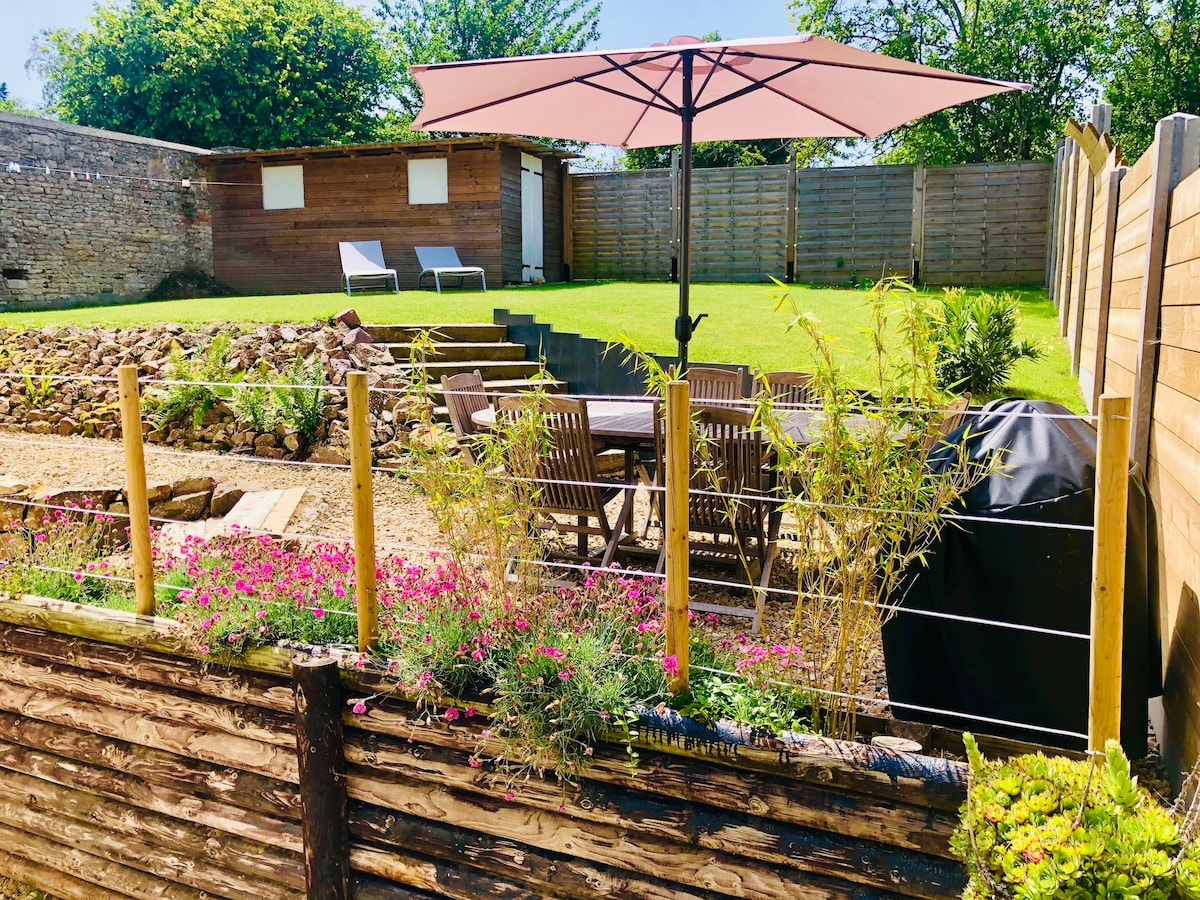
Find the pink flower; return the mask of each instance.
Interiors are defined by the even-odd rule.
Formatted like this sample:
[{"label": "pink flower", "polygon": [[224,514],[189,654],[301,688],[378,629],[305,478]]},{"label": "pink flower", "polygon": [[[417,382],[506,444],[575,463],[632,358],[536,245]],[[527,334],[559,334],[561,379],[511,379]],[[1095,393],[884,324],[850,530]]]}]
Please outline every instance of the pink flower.
[{"label": "pink flower", "polygon": [[325,610],[320,607],[316,607],[312,610],[314,618],[320,619],[325,616]]},{"label": "pink flower", "polygon": [[444,711],[444,719],[449,722],[457,720],[459,718],[460,714],[459,710],[455,707],[450,707]]},{"label": "pink flower", "polygon": [[471,706],[466,708],[464,715],[468,718],[472,717],[476,714],[477,710],[474,706]]},{"label": "pink flower", "polygon": [[362,700],[356,700],[353,705],[352,712],[357,715],[363,715],[367,710],[366,703]]},{"label": "pink flower", "polygon": [[665,656],[662,660],[662,665],[664,672],[668,675],[673,677],[679,674],[680,669],[676,655]]},{"label": "pink flower", "polygon": [[558,671],[558,678],[564,682],[569,681],[573,674],[573,669],[567,668],[569,669]]},{"label": "pink flower", "polygon": [[469,766],[472,768],[481,768],[481,763],[476,756],[470,756],[468,760]]},{"label": "pink flower", "polygon": [[483,647],[478,647],[471,653],[471,657],[474,661],[479,662],[483,660],[486,656],[486,651]]},{"label": "pink flower", "polygon": [[515,799],[515,793],[509,790],[504,796],[505,801],[509,802],[513,802]]}]

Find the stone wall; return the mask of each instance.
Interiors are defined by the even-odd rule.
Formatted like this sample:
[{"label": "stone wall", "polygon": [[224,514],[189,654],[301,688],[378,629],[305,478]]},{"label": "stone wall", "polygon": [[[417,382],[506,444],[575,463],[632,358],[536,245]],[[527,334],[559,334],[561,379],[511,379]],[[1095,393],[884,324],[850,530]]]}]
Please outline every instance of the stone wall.
[{"label": "stone wall", "polygon": [[36,118],[0,113],[0,302],[6,309],[39,307],[77,300],[97,301],[142,298],[167,274],[187,268],[212,273],[212,236],[208,190],[200,184],[204,174],[194,158],[206,150]]}]

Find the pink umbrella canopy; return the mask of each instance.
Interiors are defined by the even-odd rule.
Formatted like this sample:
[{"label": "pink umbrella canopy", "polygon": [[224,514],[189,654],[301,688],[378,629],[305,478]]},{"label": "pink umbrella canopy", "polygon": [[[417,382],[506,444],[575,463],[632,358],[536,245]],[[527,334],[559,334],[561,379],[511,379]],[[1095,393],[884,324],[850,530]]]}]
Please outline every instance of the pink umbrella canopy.
[{"label": "pink umbrella canopy", "polygon": [[674,37],[669,44],[640,49],[582,52],[411,66],[425,102],[412,127],[422,130],[518,133],[634,148],[682,143],[683,170],[681,198],[680,313],[675,322],[682,368],[687,366],[687,343],[696,324],[687,313],[690,264],[691,149],[693,141],[812,137],[871,138],[937,110],[1027,85],[963,75],[866,51],[812,35],[704,43],[689,37]]}]

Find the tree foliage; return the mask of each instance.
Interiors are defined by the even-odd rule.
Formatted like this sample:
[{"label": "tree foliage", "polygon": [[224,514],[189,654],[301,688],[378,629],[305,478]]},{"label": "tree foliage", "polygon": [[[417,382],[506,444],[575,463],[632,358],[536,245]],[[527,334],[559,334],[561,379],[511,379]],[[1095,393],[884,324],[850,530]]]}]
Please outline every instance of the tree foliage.
[{"label": "tree foliage", "polygon": [[1117,18],[1115,47],[1112,74],[1105,88],[1106,100],[1113,104],[1113,131],[1128,159],[1137,159],[1153,141],[1155,125],[1158,120],[1175,112],[1200,113],[1200,4],[1195,0],[1166,0],[1162,2],[1131,0]]},{"label": "tree foliage", "polygon": [[45,77],[47,106],[69,121],[161,139],[206,146],[234,145],[261,148],[358,142],[373,139],[379,122],[375,114],[391,79],[392,63],[376,23],[338,0],[132,0],[128,7],[99,5],[83,31],[56,30],[41,34],[32,65]]},{"label": "tree foliage", "polygon": [[1008,93],[965,104],[919,119],[883,138],[878,146],[890,161],[913,161],[922,153],[927,163],[935,164],[1051,158],[1066,117],[1078,113],[1104,63],[1109,27],[1106,7],[1097,0],[898,0],[885,4],[862,0],[789,0],[798,28],[885,54],[967,74],[1029,83],[1030,91]]},{"label": "tree foliage", "polygon": [[36,114],[31,110],[27,109],[19,99],[11,95],[6,82],[0,82],[0,112],[4,112],[31,115]]},{"label": "tree foliage", "polygon": [[377,13],[394,36],[398,67],[395,96],[410,121],[421,107],[421,95],[417,82],[408,74],[407,67],[417,64],[578,51],[598,39],[599,0],[378,0]]},{"label": "tree foliage", "polygon": [[[736,167],[785,164],[791,150],[795,146],[798,164],[802,167],[823,164],[837,155],[838,141],[830,139],[777,139],[756,141],[721,141],[696,143],[693,148],[693,165],[698,168],[713,167]],[[622,159],[625,169],[647,169],[669,167],[671,151],[680,148],[676,145],[626,150]]]}]

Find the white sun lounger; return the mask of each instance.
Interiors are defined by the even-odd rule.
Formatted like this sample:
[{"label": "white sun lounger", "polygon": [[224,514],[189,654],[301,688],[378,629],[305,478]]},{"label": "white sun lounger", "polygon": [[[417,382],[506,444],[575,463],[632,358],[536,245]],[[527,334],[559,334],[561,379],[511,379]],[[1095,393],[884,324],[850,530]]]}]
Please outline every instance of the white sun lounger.
[{"label": "white sun lounger", "polygon": [[392,278],[396,293],[399,293],[398,278],[395,268],[386,268],[380,241],[366,241],[339,242],[343,281],[348,295],[351,295],[351,279],[360,278]]},{"label": "white sun lounger", "polygon": [[432,275],[438,293],[441,293],[441,276],[458,277],[458,287],[462,287],[465,277],[475,275],[480,276],[483,290],[486,293],[486,279],[483,267],[463,266],[453,245],[439,247],[414,247],[423,270],[418,279],[419,289],[426,275]]}]

